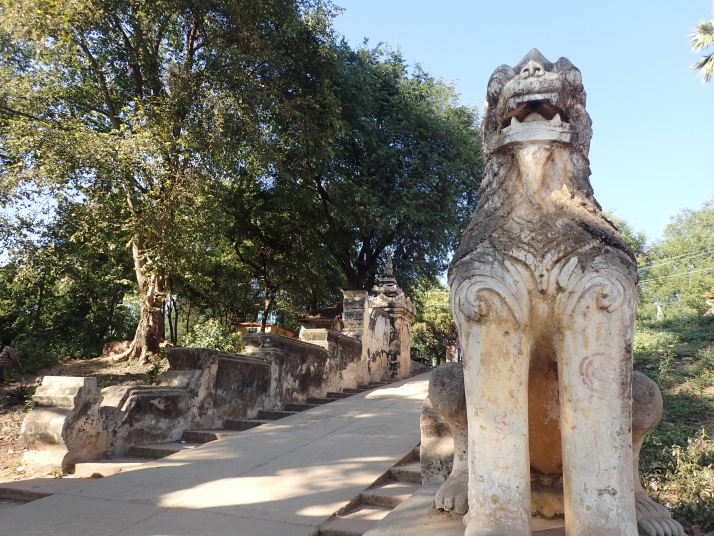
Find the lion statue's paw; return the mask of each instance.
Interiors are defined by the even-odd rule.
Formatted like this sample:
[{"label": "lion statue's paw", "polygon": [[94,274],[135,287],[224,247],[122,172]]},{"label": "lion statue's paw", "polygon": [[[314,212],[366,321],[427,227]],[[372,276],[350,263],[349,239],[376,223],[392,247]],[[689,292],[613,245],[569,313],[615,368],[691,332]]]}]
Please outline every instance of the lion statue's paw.
[{"label": "lion statue's paw", "polygon": [[453,474],[439,488],[434,501],[436,508],[463,515],[468,511],[468,473],[463,473]]},{"label": "lion statue's paw", "polygon": [[650,499],[647,495],[642,492],[635,492],[637,518],[637,522],[640,529],[649,536],[685,536],[682,526],[677,522],[671,518],[670,512],[663,506]]}]

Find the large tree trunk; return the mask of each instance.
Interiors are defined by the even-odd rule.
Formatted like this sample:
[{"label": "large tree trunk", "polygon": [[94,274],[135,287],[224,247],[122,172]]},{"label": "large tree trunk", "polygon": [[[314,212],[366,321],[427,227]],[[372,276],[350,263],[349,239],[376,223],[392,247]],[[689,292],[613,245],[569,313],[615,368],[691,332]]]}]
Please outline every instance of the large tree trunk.
[{"label": "large tree trunk", "polygon": [[147,262],[144,248],[139,240],[135,239],[132,243],[132,249],[137,280],[139,288],[141,304],[140,320],[133,340],[128,350],[114,358],[115,361],[134,360],[141,364],[145,364],[150,361],[151,356],[159,353],[161,340],[164,336],[164,320],[163,305],[166,293],[166,286],[168,278],[166,273],[160,270],[149,275],[144,272]]},{"label": "large tree trunk", "polygon": [[261,327],[260,332],[265,334],[266,330],[267,323],[268,315],[271,309],[272,304],[274,300],[274,291],[270,292],[266,290],[266,297],[264,300],[264,307],[262,317]]}]

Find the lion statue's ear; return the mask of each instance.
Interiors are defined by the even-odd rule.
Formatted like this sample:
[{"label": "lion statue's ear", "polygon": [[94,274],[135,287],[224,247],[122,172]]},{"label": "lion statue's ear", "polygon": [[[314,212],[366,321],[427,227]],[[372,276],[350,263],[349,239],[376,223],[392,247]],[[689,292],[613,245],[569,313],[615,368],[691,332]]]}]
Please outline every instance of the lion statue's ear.
[{"label": "lion statue's ear", "polygon": [[495,106],[497,104],[500,93],[507,82],[515,76],[515,71],[509,65],[502,65],[496,69],[489,79],[487,90],[487,101],[491,106]]},{"label": "lion statue's ear", "polygon": [[574,88],[582,91],[582,77],[580,71],[566,58],[560,58],[554,65],[553,71],[562,74],[565,80]]}]

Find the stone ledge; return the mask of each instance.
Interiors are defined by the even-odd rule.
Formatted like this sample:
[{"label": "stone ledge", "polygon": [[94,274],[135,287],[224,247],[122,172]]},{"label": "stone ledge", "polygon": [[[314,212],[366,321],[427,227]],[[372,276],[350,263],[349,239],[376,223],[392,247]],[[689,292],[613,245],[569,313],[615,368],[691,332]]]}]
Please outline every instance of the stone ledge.
[{"label": "stone ledge", "polygon": [[[362,536],[430,536],[436,534],[440,536],[463,536],[465,530],[462,518],[458,516],[452,516],[447,513],[433,509],[433,499],[440,485],[439,483],[425,484],[408,499],[391,512],[371,530],[367,532]],[[533,518],[532,523],[532,535],[537,536],[565,536],[564,520],[549,520]]]}]

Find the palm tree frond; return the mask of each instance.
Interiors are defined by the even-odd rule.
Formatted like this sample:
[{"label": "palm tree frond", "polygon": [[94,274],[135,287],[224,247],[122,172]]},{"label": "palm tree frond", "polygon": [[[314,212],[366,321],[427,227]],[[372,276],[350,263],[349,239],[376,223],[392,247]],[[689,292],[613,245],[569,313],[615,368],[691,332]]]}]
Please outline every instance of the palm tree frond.
[{"label": "palm tree frond", "polygon": [[703,58],[692,64],[692,68],[697,71],[702,78],[704,83],[708,83],[714,76],[714,53],[711,54],[707,55],[706,54]]},{"label": "palm tree frond", "polygon": [[[692,51],[696,52],[700,52],[714,45],[714,20],[708,21],[700,21],[698,25],[693,28],[693,32],[690,36],[689,44]],[[703,58],[694,63],[692,67],[702,78],[704,83],[708,83],[714,76],[714,52],[703,56]]]},{"label": "palm tree frond", "polygon": [[714,44],[714,20],[710,21],[701,21],[698,25],[693,28],[693,32],[690,36],[690,40],[689,44],[693,51],[698,52]]}]

